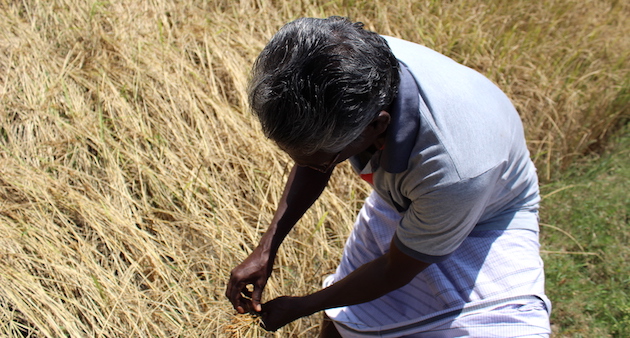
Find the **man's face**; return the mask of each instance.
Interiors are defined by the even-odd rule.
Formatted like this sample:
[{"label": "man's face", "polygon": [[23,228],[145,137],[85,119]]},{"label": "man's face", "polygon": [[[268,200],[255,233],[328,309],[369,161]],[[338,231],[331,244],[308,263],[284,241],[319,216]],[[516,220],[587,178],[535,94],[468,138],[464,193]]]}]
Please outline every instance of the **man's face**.
[{"label": "man's face", "polygon": [[[340,159],[341,154],[343,150],[333,154],[322,152],[317,152],[313,154],[308,156],[304,156],[294,155],[289,154],[292,158],[297,166],[306,167],[310,168],[317,171],[324,173],[331,171],[333,167],[345,159]],[[330,160],[324,161],[325,158],[329,158]]]},{"label": "man's face", "polygon": [[320,172],[327,173],[331,171],[337,164],[342,162],[351,157],[364,151],[373,145],[378,149],[383,147],[386,131],[390,121],[390,116],[388,112],[383,111],[371,124],[367,126],[359,136],[347,146],[339,152],[335,153],[320,151],[307,155],[281,147],[294,161],[296,165],[303,167],[307,167]]}]

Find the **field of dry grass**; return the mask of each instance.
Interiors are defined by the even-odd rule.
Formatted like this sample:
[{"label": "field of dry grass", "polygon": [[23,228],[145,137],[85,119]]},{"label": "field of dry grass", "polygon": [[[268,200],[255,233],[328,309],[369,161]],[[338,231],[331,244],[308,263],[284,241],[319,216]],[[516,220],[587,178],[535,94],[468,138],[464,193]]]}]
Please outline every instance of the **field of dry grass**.
[{"label": "field of dry grass", "polygon": [[[532,152],[543,180],[553,179],[555,172],[573,164],[582,154],[606,147],[608,137],[628,120],[630,89],[630,44],[629,5],[623,1],[573,0],[458,1],[276,0],[144,1],[0,0],[0,335],[15,337],[194,337],[222,336],[249,337],[264,335],[249,316],[236,316],[223,295],[229,271],[249,253],[266,227],[280,195],[290,160],[263,136],[246,106],[245,88],[251,63],[269,38],[284,23],[301,16],[347,15],[378,32],[422,43],[488,75],[513,99],[525,122]],[[318,289],[323,275],[333,272],[346,236],[367,189],[344,164],[333,176],[333,189],[328,189],[283,245],[266,294],[267,299],[283,294],[301,294]],[[285,327],[278,336],[313,336],[320,318],[312,316]]]}]

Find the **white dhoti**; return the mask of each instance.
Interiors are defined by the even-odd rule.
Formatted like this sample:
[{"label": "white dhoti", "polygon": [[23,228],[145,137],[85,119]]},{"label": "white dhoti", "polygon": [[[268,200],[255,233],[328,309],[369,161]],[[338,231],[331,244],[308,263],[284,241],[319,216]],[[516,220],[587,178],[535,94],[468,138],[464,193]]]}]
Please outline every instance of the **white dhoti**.
[{"label": "white dhoti", "polygon": [[[345,337],[545,337],[550,334],[549,313],[552,307],[544,292],[544,279],[543,264],[539,254],[538,233],[533,230],[497,230],[473,231],[457,250],[445,260],[431,265],[405,286],[371,302],[326,310],[326,314],[333,320],[340,333]],[[399,213],[379,197],[376,193],[371,193],[359,214],[354,228],[347,241],[342,259],[336,273],[324,280],[324,288],[341,279],[360,266],[381,256],[389,250],[390,243],[401,217]],[[511,222],[519,222],[517,216]]]}]

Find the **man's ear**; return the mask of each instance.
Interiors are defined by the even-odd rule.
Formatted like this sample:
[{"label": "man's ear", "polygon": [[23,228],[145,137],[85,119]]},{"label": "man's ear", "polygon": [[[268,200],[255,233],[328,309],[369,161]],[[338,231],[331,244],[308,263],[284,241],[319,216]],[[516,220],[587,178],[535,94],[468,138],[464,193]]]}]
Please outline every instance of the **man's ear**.
[{"label": "man's ear", "polygon": [[371,122],[370,126],[372,126],[373,130],[376,135],[379,135],[385,132],[391,121],[391,115],[386,111],[381,111],[377,117]]}]

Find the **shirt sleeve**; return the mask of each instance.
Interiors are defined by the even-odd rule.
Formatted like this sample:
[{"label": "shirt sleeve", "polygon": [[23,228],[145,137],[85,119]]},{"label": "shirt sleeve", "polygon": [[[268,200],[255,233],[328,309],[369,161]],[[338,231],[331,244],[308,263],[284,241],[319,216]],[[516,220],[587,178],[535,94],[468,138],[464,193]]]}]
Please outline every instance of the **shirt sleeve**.
[{"label": "shirt sleeve", "polygon": [[491,194],[496,171],[492,169],[476,177],[457,181],[448,185],[439,187],[429,191],[420,187],[421,181],[415,186],[411,186],[406,194],[411,201],[410,207],[405,213],[397,229],[393,241],[400,250],[417,259],[431,263],[439,262],[447,258],[465,239],[473,229],[484,212]]}]

